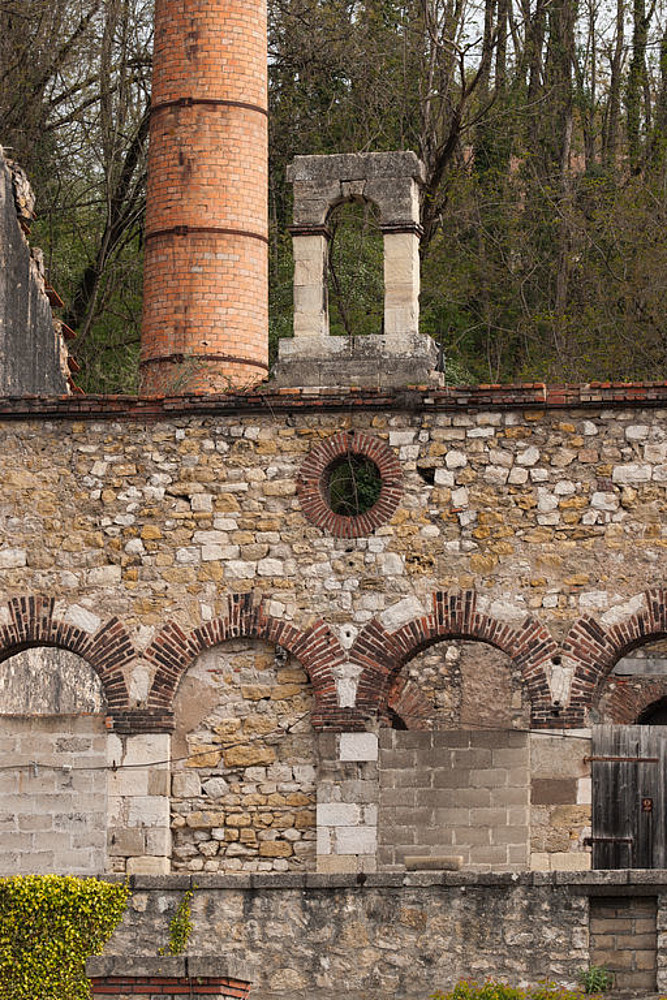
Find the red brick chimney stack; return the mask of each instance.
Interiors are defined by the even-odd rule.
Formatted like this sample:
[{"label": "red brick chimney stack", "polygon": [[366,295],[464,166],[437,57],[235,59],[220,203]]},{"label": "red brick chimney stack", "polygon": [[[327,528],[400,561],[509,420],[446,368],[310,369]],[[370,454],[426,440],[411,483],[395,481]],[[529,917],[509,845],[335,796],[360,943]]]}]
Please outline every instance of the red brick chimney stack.
[{"label": "red brick chimney stack", "polygon": [[155,38],[144,276],[144,304],[141,359],[143,394],[216,392],[249,385],[267,376],[268,362],[267,85],[266,0],[156,0]]}]

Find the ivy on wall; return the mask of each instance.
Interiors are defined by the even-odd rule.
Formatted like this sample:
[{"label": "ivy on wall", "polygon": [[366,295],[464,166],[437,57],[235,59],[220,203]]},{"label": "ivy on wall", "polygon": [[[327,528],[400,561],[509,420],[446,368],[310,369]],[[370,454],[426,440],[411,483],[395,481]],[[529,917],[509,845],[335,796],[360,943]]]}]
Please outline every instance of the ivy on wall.
[{"label": "ivy on wall", "polygon": [[89,1000],[90,984],[85,974],[85,960],[89,955],[99,953],[122,917],[126,907],[129,890],[127,884],[112,884],[93,878],[51,875],[29,875],[0,879],[0,997],[10,1000]]}]

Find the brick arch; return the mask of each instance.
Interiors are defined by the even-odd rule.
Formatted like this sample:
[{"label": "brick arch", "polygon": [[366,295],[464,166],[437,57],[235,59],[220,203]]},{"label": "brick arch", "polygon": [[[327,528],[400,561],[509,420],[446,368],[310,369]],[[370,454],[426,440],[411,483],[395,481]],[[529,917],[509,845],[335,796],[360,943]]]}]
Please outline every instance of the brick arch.
[{"label": "brick arch", "polygon": [[[653,704],[667,697],[667,678],[660,680],[639,677],[627,678],[614,678],[614,690],[607,692],[603,691],[602,696],[598,703],[600,708],[601,721],[607,721],[618,724],[629,725],[637,724],[639,718],[643,711]],[[602,704],[604,698],[604,709],[602,712]]]},{"label": "brick arch", "polygon": [[350,652],[350,659],[362,667],[358,688],[357,707],[362,714],[385,712],[394,679],[405,664],[417,654],[435,643],[449,639],[461,639],[484,642],[494,646],[509,656],[519,668],[531,705],[535,725],[553,725],[550,690],[545,665],[558,651],[558,646],[546,627],[528,614],[518,626],[494,617],[480,609],[476,591],[465,591],[457,593],[435,592],[432,598],[432,612],[411,620],[389,634],[376,618],[367,624],[357,638]]},{"label": "brick arch", "polygon": [[319,620],[304,631],[287,622],[269,615],[261,601],[256,601],[252,594],[233,594],[228,597],[227,610],[223,615],[186,633],[174,622],[168,623],[153,640],[143,655],[156,669],[147,704],[149,710],[171,711],[176,690],[186,670],[203,651],[230,640],[241,638],[255,639],[279,645],[295,656],[307,672],[313,688],[314,706],[311,722],[314,728],[362,728],[353,710],[338,708],[334,670],[345,661],[345,653],[338,639],[325,623]]},{"label": "brick arch", "polygon": [[617,620],[607,628],[593,616],[584,616],[575,623],[568,634],[563,645],[563,651],[575,664],[569,710],[573,724],[585,721],[587,712],[601,695],[604,682],[619,659],[628,652],[650,641],[667,637],[667,588],[653,588],[634,596],[629,603],[632,607],[624,617]]},{"label": "brick arch", "polygon": [[10,599],[5,606],[9,623],[0,625],[0,662],[27,648],[45,646],[61,648],[79,655],[94,669],[100,680],[109,712],[126,711],[129,707],[129,697],[122,668],[136,656],[131,638],[124,625],[115,617],[102,624],[94,633],[54,617],[55,599],[38,596],[23,596]]},{"label": "brick arch", "polygon": [[423,730],[429,728],[429,722],[432,712],[432,707],[421,691],[420,687],[407,677],[398,674],[388,687],[387,706],[391,713],[398,717],[407,730]]}]

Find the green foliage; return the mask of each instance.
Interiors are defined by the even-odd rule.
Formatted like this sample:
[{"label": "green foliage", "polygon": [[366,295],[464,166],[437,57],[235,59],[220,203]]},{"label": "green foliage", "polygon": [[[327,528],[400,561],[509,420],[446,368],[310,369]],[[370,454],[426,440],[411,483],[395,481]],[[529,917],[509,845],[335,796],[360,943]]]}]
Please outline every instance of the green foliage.
[{"label": "green foliage", "polygon": [[549,981],[543,981],[534,986],[526,987],[515,987],[500,981],[488,980],[481,984],[475,981],[462,980],[458,982],[452,990],[448,992],[439,991],[431,995],[430,1000],[581,1000],[581,992],[571,990]]},{"label": "green foliage", "polygon": [[193,928],[191,917],[191,903],[193,896],[193,890],[191,889],[185,892],[170,922],[169,929],[169,940],[166,952],[171,955],[180,955],[185,951]]},{"label": "green foliage", "polygon": [[606,992],[613,987],[614,978],[612,973],[604,966],[598,966],[592,965],[587,968],[580,968],[577,972],[579,982],[581,986],[586,994],[594,994]]},{"label": "green foliage", "polygon": [[90,995],[90,984],[85,975],[85,960],[89,955],[99,953],[122,917],[126,906],[129,890],[127,885],[106,883],[95,879],[53,875],[31,875],[0,879],[0,996],[13,1000],[86,1000]]},{"label": "green foliage", "polygon": [[327,488],[329,505],[334,513],[343,516],[355,516],[370,510],[379,498],[382,486],[382,481],[377,467],[374,462],[362,455],[350,453],[334,464],[329,473]]}]

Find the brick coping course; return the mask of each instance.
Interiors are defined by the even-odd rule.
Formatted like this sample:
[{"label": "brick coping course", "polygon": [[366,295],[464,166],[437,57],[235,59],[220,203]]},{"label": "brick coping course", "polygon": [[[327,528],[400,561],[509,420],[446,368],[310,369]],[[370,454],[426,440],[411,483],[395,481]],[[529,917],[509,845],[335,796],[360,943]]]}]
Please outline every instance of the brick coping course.
[{"label": "brick coping course", "polygon": [[30,395],[0,399],[0,418],[27,418],[34,416],[67,419],[129,418],[158,420],[181,415],[218,415],[264,412],[272,413],[298,410],[306,412],[360,409],[429,412],[496,410],[524,408],[535,410],[643,407],[667,407],[667,381],[622,383],[596,382],[581,384],[548,385],[544,383],[502,384],[432,388],[421,386],[382,389],[354,387],[346,388],[312,387],[276,389],[269,384],[244,392],[166,396],[98,395],[51,396]]}]

